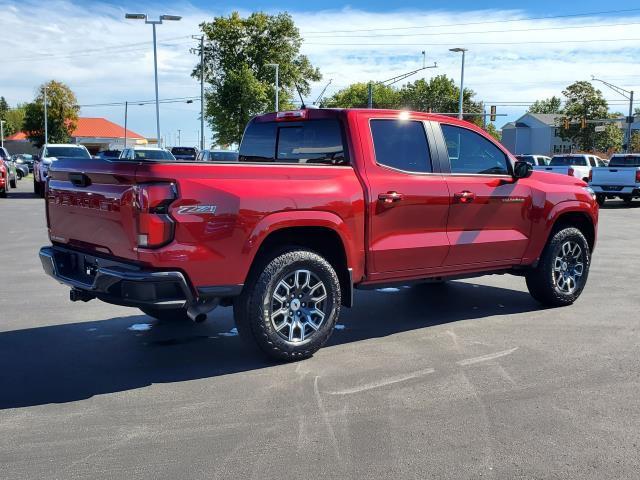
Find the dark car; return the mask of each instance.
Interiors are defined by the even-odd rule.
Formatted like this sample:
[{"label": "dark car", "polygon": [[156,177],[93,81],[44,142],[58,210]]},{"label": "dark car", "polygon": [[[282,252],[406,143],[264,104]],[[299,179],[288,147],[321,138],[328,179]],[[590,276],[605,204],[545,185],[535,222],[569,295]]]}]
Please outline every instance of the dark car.
[{"label": "dark car", "polygon": [[120,157],[121,153],[121,150],[117,150],[113,149],[115,150],[104,150],[97,153],[95,157],[104,160],[116,160]]},{"label": "dark car", "polygon": [[230,150],[202,150],[198,155],[195,161],[212,162],[238,162],[238,152]]},{"label": "dark car", "polygon": [[193,147],[172,147],[170,151],[173,155],[178,161],[195,161],[198,154],[198,150]]},{"label": "dark car", "polygon": [[33,172],[33,166],[34,160],[32,155],[28,154],[17,154],[12,157],[17,166],[18,166],[22,165],[27,167],[29,173]]}]

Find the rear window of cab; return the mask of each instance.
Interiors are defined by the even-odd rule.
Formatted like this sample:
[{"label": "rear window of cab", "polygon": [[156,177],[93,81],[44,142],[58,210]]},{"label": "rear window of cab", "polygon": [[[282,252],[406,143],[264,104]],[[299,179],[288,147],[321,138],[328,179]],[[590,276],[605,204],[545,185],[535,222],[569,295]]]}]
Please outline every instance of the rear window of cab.
[{"label": "rear window of cab", "polygon": [[256,122],[250,122],[245,131],[239,150],[239,162],[327,165],[343,166],[349,164],[344,134],[339,119],[320,119],[294,122],[290,121]]}]

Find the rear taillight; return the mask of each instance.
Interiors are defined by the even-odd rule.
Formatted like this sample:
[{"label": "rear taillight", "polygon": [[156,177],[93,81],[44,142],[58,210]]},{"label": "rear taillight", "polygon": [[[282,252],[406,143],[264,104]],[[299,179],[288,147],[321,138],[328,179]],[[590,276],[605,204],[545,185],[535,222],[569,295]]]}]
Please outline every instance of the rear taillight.
[{"label": "rear taillight", "polygon": [[593,170],[590,170],[588,176],[588,183],[591,183],[592,182],[593,174]]},{"label": "rear taillight", "polygon": [[170,204],[178,197],[174,183],[155,183],[153,184],[142,184],[136,186],[137,228],[137,243],[139,247],[150,248],[156,248],[167,244],[173,239],[174,231],[174,222],[168,213]]},{"label": "rear taillight", "polygon": [[635,179],[636,183],[640,183],[640,170],[636,170],[636,172]]},{"label": "rear taillight", "polygon": [[570,176],[574,176],[575,170],[573,168],[569,168],[568,171],[568,175]]}]

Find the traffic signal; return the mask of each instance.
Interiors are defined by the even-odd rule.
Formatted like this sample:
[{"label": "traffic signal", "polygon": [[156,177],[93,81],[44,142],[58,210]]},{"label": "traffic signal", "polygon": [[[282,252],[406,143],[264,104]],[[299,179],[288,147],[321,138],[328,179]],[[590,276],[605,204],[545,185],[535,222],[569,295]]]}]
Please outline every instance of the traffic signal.
[{"label": "traffic signal", "polygon": [[490,120],[491,122],[495,122],[496,120],[496,111],[497,109],[495,105],[490,107]]}]

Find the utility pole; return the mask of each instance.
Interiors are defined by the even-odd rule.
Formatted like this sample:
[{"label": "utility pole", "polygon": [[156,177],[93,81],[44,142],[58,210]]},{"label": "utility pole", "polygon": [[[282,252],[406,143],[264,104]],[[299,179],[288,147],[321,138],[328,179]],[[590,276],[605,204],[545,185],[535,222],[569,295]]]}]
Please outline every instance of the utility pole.
[{"label": "utility pole", "polygon": [[193,35],[192,38],[200,41],[200,95],[201,99],[200,122],[200,132],[199,136],[200,142],[200,150],[204,150],[204,73],[205,69],[204,62],[204,35],[197,36]]},{"label": "utility pole", "polygon": [[153,29],[153,43],[154,65],[155,92],[156,108],[156,132],[158,145],[161,141],[160,136],[159,100],[158,79],[157,56],[156,25],[162,24],[164,20],[171,21],[179,21],[182,17],[173,15],[161,15],[158,20],[149,20],[146,14],[125,14],[126,19],[144,20],[146,24],[151,24]]},{"label": "utility pole", "polygon": [[600,79],[596,78],[592,75],[592,81],[597,81],[603,83],[611,89],[625,98],[629,100],[629,114],[626,120],[627,125],[626,134],[626,144],[625,153],[629,153],[631,149],[632,127],[634,119],[633,109],[634,95],[634,91],[630,91],[622,88]]},{"label": "utility pole", "polygon": [[462,53],[461,77],[460,86],[459,104],[458,115],[458,119],[463,120],[463,109],[464,87],[464,74],[465,58],[465,54],[468,49],[458,47],[450,49],[451,52]]},{"label": "utility pole", "polygon": [[44,141],[45,147],[48,143],[48,124],[47,103],[47,87],[45,86],[43,90],[44,90],[44,125],[45,137]]},{"label": "utility pole", "polygon": [[4,126],[5,120],[0,120],[0,147],[4,147]]},{"label": "utility pole", "polygon": [[124,148],[128,147],[127,146],[127,129],[128,109],[128,101],[125,101],[125,107],[124,136]]},{"label": "utility pole", "polygon": [[177,146],[181,146],[181,129],[178,129],[177,138]]},{"label": "utility pole", "polygon": [[373,107],[373,83],[370,81],[368,84],[368,109],[372,109]]}]

